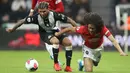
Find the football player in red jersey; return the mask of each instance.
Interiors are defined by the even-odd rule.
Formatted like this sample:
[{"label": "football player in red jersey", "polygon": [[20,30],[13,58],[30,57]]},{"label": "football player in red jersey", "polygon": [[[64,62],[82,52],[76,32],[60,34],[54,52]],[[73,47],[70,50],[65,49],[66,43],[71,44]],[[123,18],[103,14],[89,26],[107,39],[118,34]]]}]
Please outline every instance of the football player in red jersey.
[{"label": "football player in red jersey", "polygon": [[120,46],[115,39],[111,33],[108,29],[104,24],[102,18],[96,13],[92,13],[93,12],[89,13],[85,13],[87,14],[84,16],[84,21],[86,25],[81,26],[77,27],[66,28],[59,32],[55,33],[55,36],[58,36],[66,32],[75,32],[81,35],[84,40],[84,44],[82,48],[83,50],[83,62],[84,62],[80,68],[79,69],[81,72],[84,66],[85,67],[85,71],[90,72],[94,71],[93,70],[93,65],[96,66],[98,66],[98,64],[100,60],[101,56],[101,50],[104,48],[102,47],[103,41],[103,36],[105,36],[112,42],[115,47],[119,52],[121,56],[127,56],[127,54],[125,54],[122,50]]}]

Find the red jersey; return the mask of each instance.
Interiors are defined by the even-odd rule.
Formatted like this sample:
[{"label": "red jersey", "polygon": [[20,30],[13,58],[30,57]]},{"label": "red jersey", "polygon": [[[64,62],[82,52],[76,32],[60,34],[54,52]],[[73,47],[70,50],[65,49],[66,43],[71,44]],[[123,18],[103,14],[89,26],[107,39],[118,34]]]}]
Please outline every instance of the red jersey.
[{"label": "red jersey", "polygon": [[110,31],[104,26],[100,33],[94,34],[93,35],[89,33],[88,28],[88,26],[78,26],[80,27],[76,27],[76,32],[80,34],[83,38],[85,40],[84,45],[85,45],[90,48],[95,49],[101,46],[103,42],[103,37],[104,35],[108,37],[109,36],[111,35]]},{"label": "red jersey", "polygon": [[64,8],[63,3],[61,0],[32,0],[32,9],[34,9],[38,1],[39,4],[39,2],[43,2],[44,1],[49,3],[49,9],[52,10],[53,10],[57,12],[63,13],[64,12]]}]

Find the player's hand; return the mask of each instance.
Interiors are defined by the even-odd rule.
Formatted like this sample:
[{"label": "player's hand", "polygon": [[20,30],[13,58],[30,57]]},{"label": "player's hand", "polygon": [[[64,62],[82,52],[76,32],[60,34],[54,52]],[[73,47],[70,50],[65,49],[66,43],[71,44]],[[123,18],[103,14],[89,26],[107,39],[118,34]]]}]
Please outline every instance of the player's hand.
[{"label": "player's hand", "polygon": [[13,32],[13,29],[6,29],[6,31],[10,33]]},{"label": "player's hand", "polygon": [[29,16],[33,16],[33,12],[31,12],[30,11]]},{"label": "player's hand", "polygon": [[55,36],[59,36],[57,31],[55,34]]},{"label": "player's hand", "polygon": [[128,54],[127,54],[123,52],[124,53],[120,53],[120,56],[128,56]]},{"label": "player's hand", "polygon": [[31,9],[29,15],[29,16],[33,16],[34,11],[35,10]]}]

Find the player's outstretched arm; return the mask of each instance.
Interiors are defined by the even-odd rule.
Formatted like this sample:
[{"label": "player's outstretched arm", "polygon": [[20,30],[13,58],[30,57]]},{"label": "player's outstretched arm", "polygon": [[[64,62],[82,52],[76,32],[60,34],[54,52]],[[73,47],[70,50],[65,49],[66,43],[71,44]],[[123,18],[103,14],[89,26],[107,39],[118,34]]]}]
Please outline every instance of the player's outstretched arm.
[{"label": "player's outstretched arm", "polygon": [[7,33],[8,31],[9,33],[14,31],[24,23],[25,19],[22,19],[18,21],[14,27],[10,29],[6,29]]},{"label": "player's outstretched arm", "polygon": [[56,32],[55,35],[56,36],[62,35],[63,33],[70,32],[76,32],[75,28],[76,30],[76,27],[69,27],[71,28],[66,28],[60,31],[61,32]]},{"label": "player's outstretched arm", "polygon": [[123,52],[120,46],[117,42],[113,36],[114,35],[110,35],[109,37],[108,35],[108,39],[112,42],[115,47],[119,52],[121,56],[129,56],[127,54]]},{"label": "player's outstretched arm", "polygon": [[78,26],[75,24],[77,24],[74,20],[69,17],[67,17],[67,22],[69,23],[74,27]]}]

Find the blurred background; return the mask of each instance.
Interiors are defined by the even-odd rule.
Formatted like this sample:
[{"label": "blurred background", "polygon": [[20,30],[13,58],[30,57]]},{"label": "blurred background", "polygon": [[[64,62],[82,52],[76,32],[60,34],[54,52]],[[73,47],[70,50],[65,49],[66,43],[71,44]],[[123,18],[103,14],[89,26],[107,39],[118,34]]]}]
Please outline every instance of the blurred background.
[{"label": "blurred background", "polygon": [[[130,48],[130,31],[129,33],[130,27],[130,16],[129,18],[130,12],[130,0],[62,0],[64,5],[65,10],[64,14],[70,17],[80,24],[78,25],[82,24],[82,19],[85,13],[88,12],[95,12],[102,16],[104,21],[104,22],[106,26],[107,26],[114,36],[118,42],[121,46],[123,50],[130,50],[127,48]],[[12,28],[18,20],[19,20],[27,16],[28,16],[29,12],[31,8],[31,0],[0,0],[0,50],[45,50],[45,46],[43,41],[41,41],[39,35],[37,31],[37,26],[32,24],[30,25],[26,25],[26,24],[22,26],[16,31],[12,33],[7,33],[5,30],[8,28]],[[73,34],[68,34],[69,39],[71,40],[74,48],[74,50],[81,50],[82,42],[83,39],[78,34],[72,33]],[[104,38],[104,43],[105,51],[114,51],[115,49],[111,42],[105,37]],[[67,27],[68,26],[62,25],[61,28]],[[128,24],[126,27],[124,26],[127,24]],[[123,29],[128,29],[128,31],[126,30]],[[68,25],[67,23],[66,25]],[[124,49],[125,48],[127,49]]]}]

